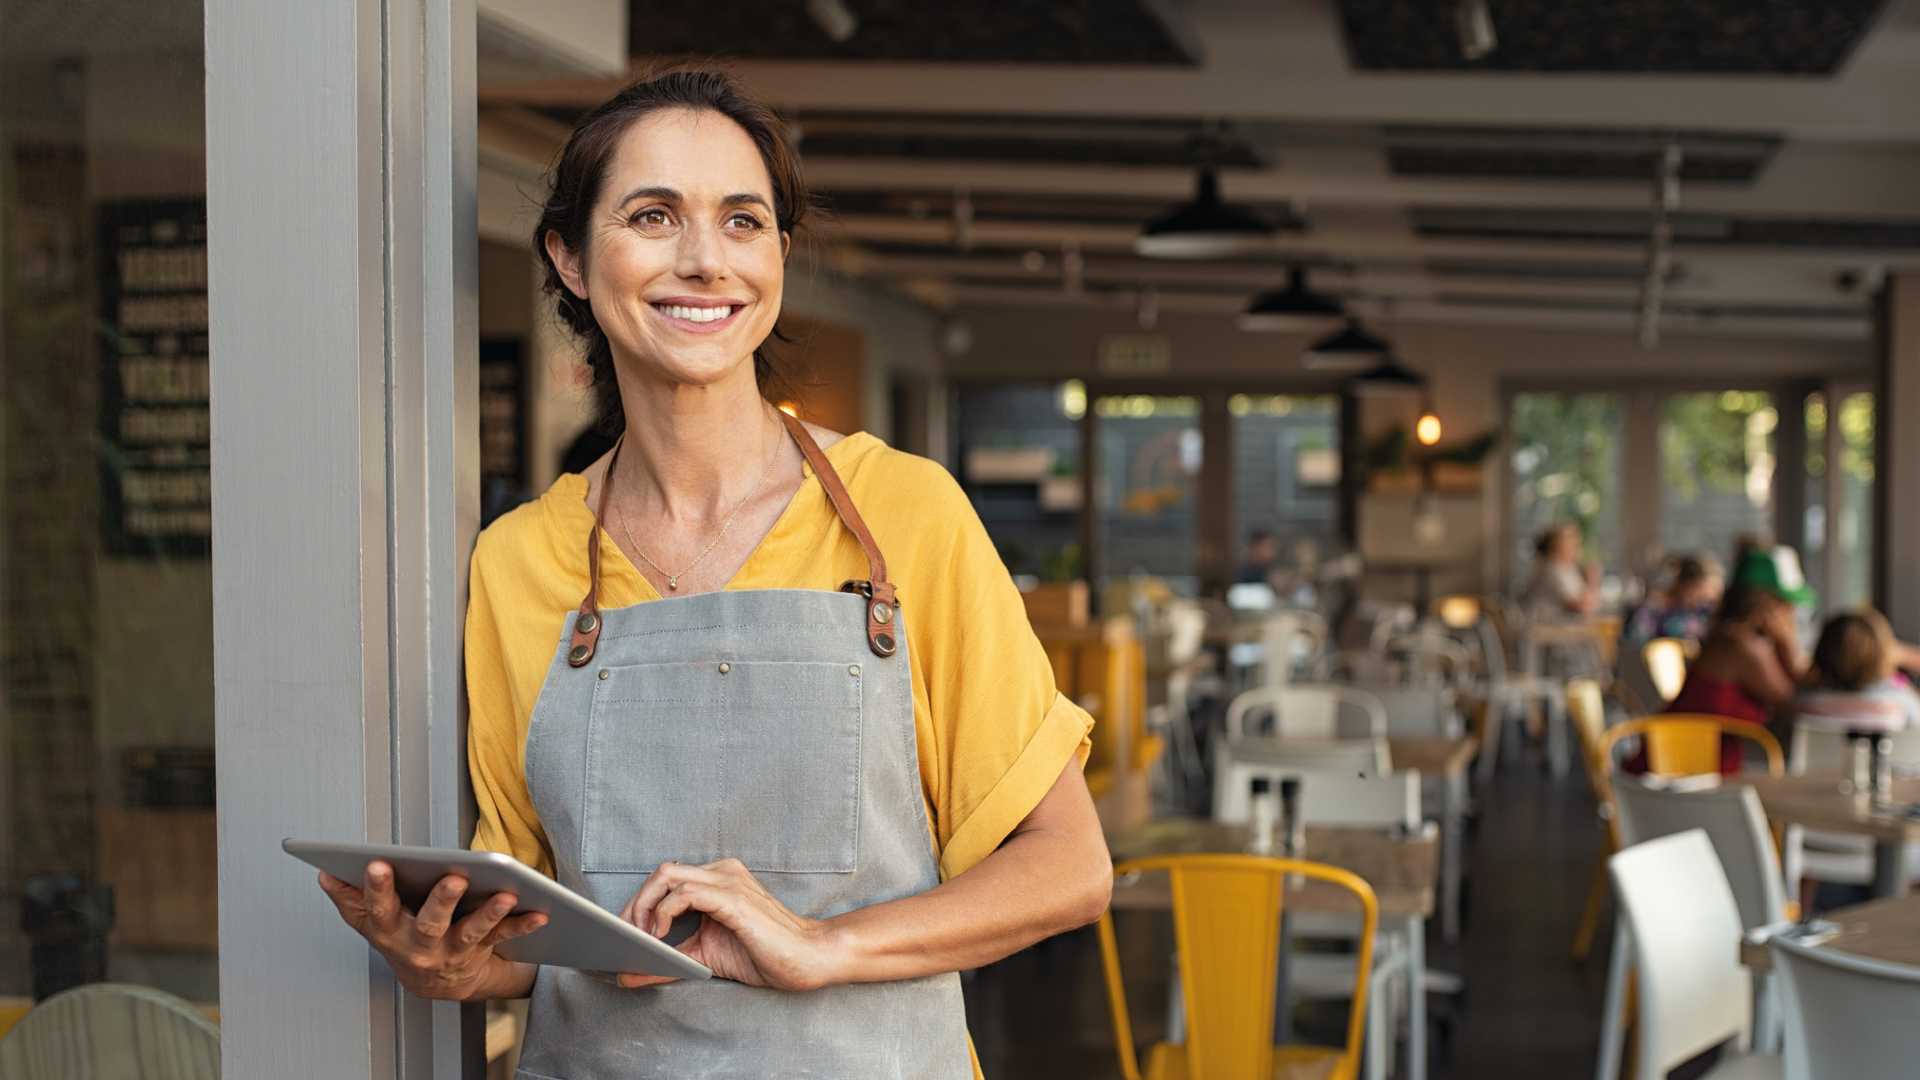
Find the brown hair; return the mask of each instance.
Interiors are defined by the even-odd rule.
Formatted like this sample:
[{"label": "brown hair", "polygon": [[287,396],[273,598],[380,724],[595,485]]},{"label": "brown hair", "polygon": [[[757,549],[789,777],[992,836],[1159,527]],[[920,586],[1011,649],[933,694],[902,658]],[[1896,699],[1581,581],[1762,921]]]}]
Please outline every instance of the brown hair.
[{"label": "brown hair", "polygon": [[[595,428],[609,435],[620,433],[624,423],[610,345],[587,302],[570,292],[546,249],[546,235],[556,233],[568,249],[586,259],[591,218],[620,139],[634,123],[659,110],[684,109],[717,113],[736,123],[754,143],[770,177],[777,229],[788,237],[795,236],[809,213],[811,199],[784,124],[771,108],[747,95],[729,75],[713,70],[684,70],[668,72],[630,85],[580,118],[550,171],[551,186],[533,235],[533,247],[544,268],[542,291],[552,296],[556,315],[584,343],[595,401]],[[754,351],[755,375],[763,397],[777,397],[787,388],[763,344]],[[786,341],[776,326],[772,336]]]},{"label": "brown hair", "polygon": [[1888,677],[1894,668],[1892,631],[1886,619],[1877,611],[1867,608],[1840,614],[1829,619],[1822,630],[1812,656],[1812,678],[1822,688],[1849,692],[1862,690]]}]

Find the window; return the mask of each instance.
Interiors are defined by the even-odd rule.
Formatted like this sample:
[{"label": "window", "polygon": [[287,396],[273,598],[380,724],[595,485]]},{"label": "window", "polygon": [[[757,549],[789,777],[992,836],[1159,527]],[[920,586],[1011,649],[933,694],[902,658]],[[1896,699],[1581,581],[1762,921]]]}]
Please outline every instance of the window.
[{"label": "window", "polygon": [[[0,232],[0,387],[0,628],[5,650],[0,687],[0,997],[105,978],[156,986],[203,1005],[216,1001],[212,645],[202,6],[195,0],[118,0],[86,5],[14,0],[0,16]],[[79,910],[110,891],[114,911],[101,972],[83,949],[55,949],[29,958],[21,904]]]},{"label": "window", "polygon": [[1774,435],[1779,419],[1770,394],[1757,391],[1727,390],[1668,395],[1660,409],[1659,440],[1662,496],[1659,541],[1667,553],[1704,553],[1726,562],[1741,535],[1771,536],[1774,532],[1773,482],[1775,465]]},{"label": "window", "polygon": [[1275,534],[1283,560],[1292,561],[1292,554],[1302,542],[1310,543],[1321,557],[1338,548],[1339,418],[1338,398],[1328,395],[1240,395],[1228,399],[1233,428],[1235,544],[1244,544],[1247,534],[1259,528]]},{"label": "window", "polygon": [[[1835,431],[1826,393],[1810,394],[1806,406],[1808,498],[1804,568],[1826,611],[1871,602],[1874,493],[1874,394],[1863,391],[1842,394]],[[1837,447],[1839,454],[1837,475],[1830,472],[1829,449]]]},{"label": "window", "polygon": [[1095,566],[1094,584],[1103,595],[1107,584],[1129,575],[1144,574],[1164,579],[1175,592],[1190,596],[1198,593],[1196,558],[1197,491],[1203,456],[1199,398],[1186,396],[1115,395],[1097,398],[1098,466],[1094,484],[1099,565]]},{"label": "window", "polygon": [[1569,521],[1580,526],[1588,554],[1616,572],[1625,564],[1621,535],[1621,451],[1623,432],[1623,403],[1618,395],[1602,393],[1548,393],[1515,394],[1511,407],[1512,530],[1511,571],[1516,589],[1524,583],[1533,560],[1535,537],[1549,526]]}]

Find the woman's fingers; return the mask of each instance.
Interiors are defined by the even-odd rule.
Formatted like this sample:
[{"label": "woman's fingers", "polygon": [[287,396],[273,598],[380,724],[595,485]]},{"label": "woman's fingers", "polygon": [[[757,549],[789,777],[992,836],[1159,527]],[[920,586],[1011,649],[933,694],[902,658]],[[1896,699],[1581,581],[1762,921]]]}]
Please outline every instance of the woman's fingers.
[{"label": "woman's fingers", "polygon": [[476,910],[461,920],[453,929],[452,939],[455,945],[462,948],[474,948],[489,937],[517,904],[517,899],[513,894],[502,892],[494,895]]},{"label": "woman's fingers", "polygon": [[318,880],[321,888],[346,922],[357,929],[361,926],[366,916],[364,899],[362,891],[324,871],[320,871]]},{"label": "woman's fingers", "polygon": [[643,975],[644,974],[621,974],[617,976],[617,984],[623,988],[632,989],[645,988],[664,984],[679,981],[677,977]]},{"label": "woman's fingers", "polygon": [[489,947],[530,934],[546,925],[549,921],[546,913],[532,912],[503,920],[487,938],[485,944]]},{"label": "woman's fingers", "polygon": [[436,884],[414,919],[414,933],[417,939],[424,943],[434,942],[443,937],[451,924],[453,914],[460,899],[466,892],[468,884],[465,879],[455,875],[447,875]]},{"label": "woman's fingers", "polygon": [[392,868],[381,860],[368,863],[365,874],[364,900],[371,928],[376,932],[390,934],[400,929],[404,917],[392,882]]},{"label": "woman's fingers", "polygon": [[669,862],[661,865],[648,878],[630,901],[625,911],[626,920],[659,936],[664,930],[652,931],[654,907],[673,889],[688,882],[716,883],[725,879],[722,874],[704,867]]}]

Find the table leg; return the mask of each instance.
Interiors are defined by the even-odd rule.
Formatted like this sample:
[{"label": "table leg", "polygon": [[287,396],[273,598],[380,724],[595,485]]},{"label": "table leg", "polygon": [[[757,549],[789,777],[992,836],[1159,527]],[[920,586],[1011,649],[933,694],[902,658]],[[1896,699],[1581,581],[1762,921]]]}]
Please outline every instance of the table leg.
[{"label": "table leg", "polygon": [[1902,840],[1876,840],[1874,848],[1874,872],[1873,893],[1875,897],[1892,897],[1904,895],[1908,884],[1908,871],[1906,853],[1906,845]]},{"label": "table leg", "polygon": [[1464,771],[1457,771],[1444,778],[1442,803],[1441,900],[1441,924],[1443,941],[1453,943],[1459,939],[1461,912],[1460,912],[1463,869],[1463,835]]},{"label": "table leg", "polygon": [[1278,962],[1276,976],[1275,1011],[1273,1031],[1274,1045],[1288,1045],[1292,1040],[1291,1020],[1290,962],[1292,949],[1291,913],[1283,911],[1280,916]]},{"label": "table leg", "polygon": [[1408,1080],[1426,1080],[1428,1051],[1427,1040],[1426,991],[1425,980],[1426,964],[1424,942],[1424,919],[1417,914],[1408,918],[1407,932],[1409,953],[1409,969],[1407,973],[1409,1001],[1409,1019]]}]

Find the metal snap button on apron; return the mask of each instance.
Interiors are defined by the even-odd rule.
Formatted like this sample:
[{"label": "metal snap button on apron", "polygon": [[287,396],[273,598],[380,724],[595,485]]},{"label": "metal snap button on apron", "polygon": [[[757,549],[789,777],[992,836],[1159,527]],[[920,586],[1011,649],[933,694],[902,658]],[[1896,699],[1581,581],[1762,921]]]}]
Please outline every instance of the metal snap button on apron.
[{"label": "metal snap button on apron", "polygon": [[599,669],[597,676],[600,680],[607,680],[610,676],[610,672],[606,669]]},{"label": "metal snap button on apron", "polygon": [[592,634],[599,624],[598,616],[592,612],[581,613],[576,622],[576,631],[583,634]]},{"label": "metal snap button on apron", "polygon": [[723,675],[729,673],[731,669],[731,664],[722,661],[718,666],[719,673]]},{"label": "metal snap button on apron", "polygon": [[858,677],[861,673],[861,666],[857,665],[849,665],[848,672],[850,676]]},{"label": "metal snap button on apron", "polygon": [[577,666],[582,664],[591,656],[592,650],[585,644],[573,646],[568,655],[571,663]]},{"label": "metal snap button on apron", "polygon": [[884,602],[879,602],[872,605],[872,616],[875,621],[882,624],[889,623],[893,616],[892,606]]}]

